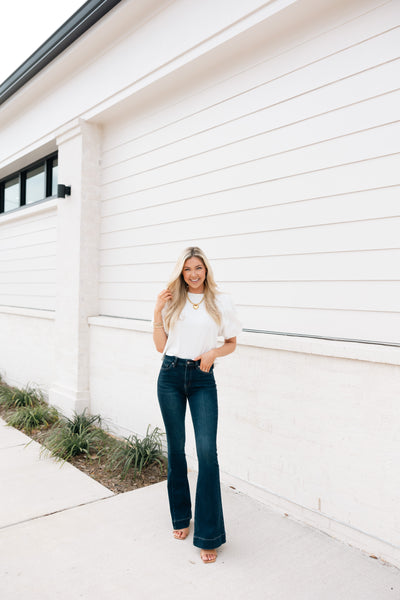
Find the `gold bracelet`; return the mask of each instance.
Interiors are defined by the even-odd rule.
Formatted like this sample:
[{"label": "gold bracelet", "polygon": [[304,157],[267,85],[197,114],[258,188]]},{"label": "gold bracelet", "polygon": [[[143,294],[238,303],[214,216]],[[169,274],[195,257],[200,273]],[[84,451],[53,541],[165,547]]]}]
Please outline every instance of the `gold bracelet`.
[{"label": "gold bracelet", "polygon": [[154,329],[162,329],[165,327],[161,324],[162,325],[155,324],[153,326]]},{"label": "gold bracelet", "polygon": [[153,322],[153,325],[157,326],[158,325],[162,325],[163,327],[163,322]]}]

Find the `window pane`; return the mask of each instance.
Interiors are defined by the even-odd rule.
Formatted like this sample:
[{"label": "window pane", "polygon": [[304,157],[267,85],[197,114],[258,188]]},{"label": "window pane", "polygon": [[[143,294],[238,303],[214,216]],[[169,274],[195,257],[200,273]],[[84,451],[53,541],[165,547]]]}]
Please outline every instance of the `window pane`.
[{"label": "window pane", "polygon": [[20,205],[19,179],[18,177],[13,179],[6,182],[4,186],[4,210],[5,212],[19,207]]},{"label": "window pane", "polygon": [[32,170],[26,172],[26,204],[28,204],[44,199],[45,195],[45,173],[44,164]]},{"label": "window pane", "polygon": [[56,159],[53,159],[52,168],[52,196],[57,196],[58,173],[58,158],[54,158]]}]

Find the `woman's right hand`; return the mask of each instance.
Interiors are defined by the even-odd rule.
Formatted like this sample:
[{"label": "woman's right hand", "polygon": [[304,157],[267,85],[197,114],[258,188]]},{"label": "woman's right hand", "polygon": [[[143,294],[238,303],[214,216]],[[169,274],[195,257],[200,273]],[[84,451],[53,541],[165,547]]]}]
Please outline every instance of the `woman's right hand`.
[{"label": "woman's right hand", "polygon": [[172,299],[172,294],[169,289],[164,289],[158,294],[155,309],[155,313],[160,313],[164,307],[167,302]]}]

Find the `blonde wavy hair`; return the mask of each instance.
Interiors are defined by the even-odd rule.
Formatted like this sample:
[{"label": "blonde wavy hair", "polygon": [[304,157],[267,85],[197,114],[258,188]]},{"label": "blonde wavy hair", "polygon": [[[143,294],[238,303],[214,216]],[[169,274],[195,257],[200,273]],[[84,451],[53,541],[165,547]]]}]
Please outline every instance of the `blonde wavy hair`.
[{"label": "blonde wavy hair", "polygon": [[166,328],[169,332],[179,317],[187,300],[187,285],[184,280],[183,275],[183,268],[186,261],[193,257],[199,258],[204,264],[206,271],[206,277],[204,283],[204,300],[205,308],[219,326],[221,323],[221,315],[217,305],[216,298],[218,293],[218,288],[214,278],[211,266],[204,252],[198,247],[188,247],[182,252],[177,261],[167,286],[172,294],[172,299],[168,302],[164,318]]}]

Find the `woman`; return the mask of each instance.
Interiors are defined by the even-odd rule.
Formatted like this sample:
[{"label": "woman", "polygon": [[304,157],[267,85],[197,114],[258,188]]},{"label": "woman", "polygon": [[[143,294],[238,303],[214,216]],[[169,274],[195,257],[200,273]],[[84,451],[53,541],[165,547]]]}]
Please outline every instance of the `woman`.
[{"label": "woman", "polygon": [[[156,348],[164,357],[158,380],[158,397],[167,436],[168,448],[168,494],[175,539],[183,540],[187,537],[192,514],[185,453],[185,421],[186,403],[189,403],[194,428],[198,461],[198,474],[195,507],[195,524],[193,544],[201,549],[201,557],[204,563],[215,562],[218,547],[225,542],[225,535],[216,444],[218,411],[216,386],[213,371],[215,359],[232,353],[236,346],[236,336],[241,330],[230,296],[218,292],[209,262],[203,252],[198,247],[190,247],[185,250],[178,260],[167,288],[158,295],[154,313],[153,337]],[[223,336],[224,342],[222,346],[217,347],[217,336]]]}]

